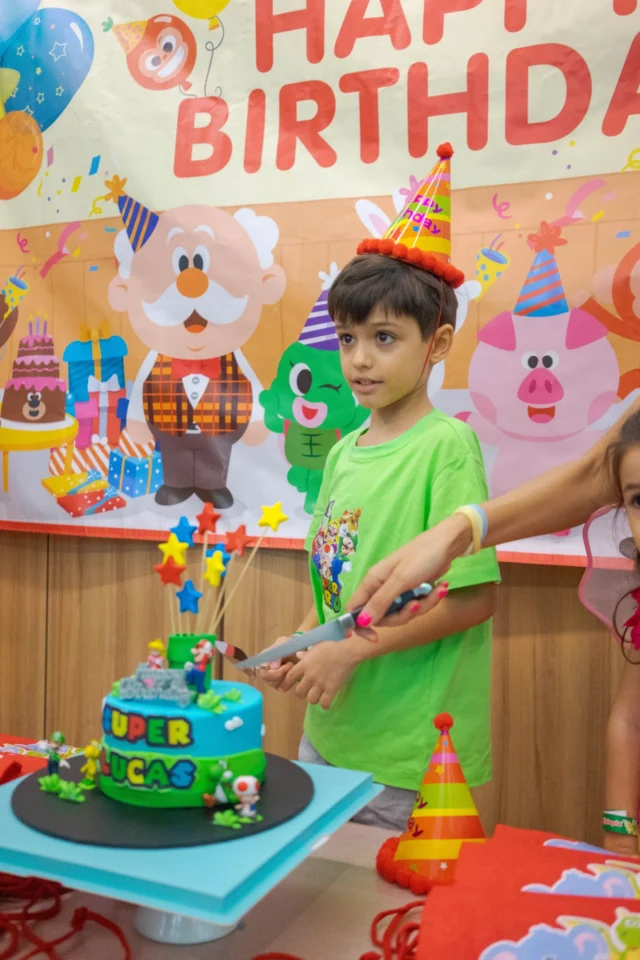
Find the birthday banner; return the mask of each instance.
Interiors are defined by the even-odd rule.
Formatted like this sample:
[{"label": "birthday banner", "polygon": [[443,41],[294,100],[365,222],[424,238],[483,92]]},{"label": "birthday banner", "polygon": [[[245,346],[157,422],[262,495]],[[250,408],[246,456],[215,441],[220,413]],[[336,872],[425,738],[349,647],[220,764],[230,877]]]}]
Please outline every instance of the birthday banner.
[{"label": "birthday banner", "polygon": [[[586,17],[582,0],[363,0],[205,0],[6,0],[0,6],[0,526],[97,536],[155,537],[210,502],[222,516],[219,532],[245,527],[249,536],[260,535],[261,506],[280,503],[288,518],[266,543],[295,547],[305,538],[327,455],[338,440],[367,421],[341,376],[337,338],[326,309],[329,286],[365,239],[370,249],[410,232],[414,246],[462,269],[454,352],[434,372],[428,389],[435,405],[471,424],[482,444],[491,492],[496,495],[588,450],[639,394],[640,382],[640,8],[636,0],[600,0]],[[508,546],[508,557],[574,563],[584,554],[579,530]],[[605,517],[591,531],[597,557],[619,558],[615,532]],[[436,148],[448,140],[454,147],[441,193],[429,190],[444,168]]]}]

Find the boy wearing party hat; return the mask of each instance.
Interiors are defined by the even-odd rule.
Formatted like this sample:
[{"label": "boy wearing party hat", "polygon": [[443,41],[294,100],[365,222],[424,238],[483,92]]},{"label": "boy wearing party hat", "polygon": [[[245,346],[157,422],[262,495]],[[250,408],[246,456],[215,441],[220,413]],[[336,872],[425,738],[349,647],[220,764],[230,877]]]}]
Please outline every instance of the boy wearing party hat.
[{"label": "boy wearing party hat", "polygon": [[[330,450],[308,540],[314,605],[299,628],[302,632],[343,612],[356,585],[375,562],[459,508],[478,519],[477,553],[454,562],[447,583],[438,586],[439,603],[427,615],[402,627],[380,630],[376,644],[355,635],[339,643],[317,644],[293,663],[273,663],[264,671],[267,682],[283,692],[292,690],[309,703],[299,759],[371,772],[386,789],[355,819],[365,823],[403,830],[437,736],[430,720],[444,708],[456,712],[460,758],[472,787],[486,782],[491,776],[490,707],[491,627],[499,571],[493,551],[481,550],[480,513],[469,505],[483,502],[487,493],[482,457],[476,437],[467,425],[432,408],[426,388],[433,366],[444,359],[452,346],[456,314],[455,288],[465,280],[450,260],[450,144],[438,148],[439,160],[382,238],[362,241],[357,255],[340,273],[329,291],[328,310],[337,327],[343,375],[360,404],[371,412],[370,427],[354,431]],[[357,545],[345,564],[341,528],[345,516],[357,517]]]}]

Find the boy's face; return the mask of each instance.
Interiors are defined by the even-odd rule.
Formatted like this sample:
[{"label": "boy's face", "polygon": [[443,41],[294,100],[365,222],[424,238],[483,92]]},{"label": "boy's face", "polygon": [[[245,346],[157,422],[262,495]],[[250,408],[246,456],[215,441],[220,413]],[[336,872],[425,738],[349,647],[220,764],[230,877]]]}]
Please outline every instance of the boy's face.
[{"label": "boy's face", "polygon": [[[376,307],[362,325],[335,324],[340,343],[340,357],[344,376],[361,405],[371,410],[382,409],[400,401],[427,383],[432,366],[444,359],[451,347],[453,336],[453,326],[443,325],[436,331],[430,356],[431,337],[424,341],[419,325],[413,317],[388,315]],[[429,363],[424,364],[429,355]]]}]

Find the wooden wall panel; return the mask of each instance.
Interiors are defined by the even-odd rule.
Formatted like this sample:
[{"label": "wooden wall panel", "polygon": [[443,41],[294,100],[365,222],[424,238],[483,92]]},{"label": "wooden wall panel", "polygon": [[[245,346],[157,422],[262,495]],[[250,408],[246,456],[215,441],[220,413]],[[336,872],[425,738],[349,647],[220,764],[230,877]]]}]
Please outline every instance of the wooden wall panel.
[{"label": "wooden wall panel", "polygon": [[[623,666],[621,654],[602,626],[582,609],[577,597],[580,569],[505,565],[494,632],[494,782],[475,793],[484,824],[489,831],[498,822],[556,831],[591,841],[598,840],[604,776],[604,740],[607,718]],[[4,563],[0,575],[2,655],[0,662],[0,731],[36,738],[60,726],[71,742],[82,745],[99,733],[100,702],[113,680],[130,672],[145,655],[148,641],[171,632],[166,597],[151,569],[159,559],[156,544],[53,537],[42,537],[5,533],[0,535]],[[285,551],[262,551],[253,563],[223,620],[220,635],[251,653],[297,628],[311,602],[305,556]],[[284,696],[265,689],[266,748],[273,752],[295,758],[305,709],[293,694]],[[228,576],[227,590],[233,589],[246,561],[234,560]],[[241,679],[236,670],[223,666],[227,679]]]},{"label": "wooden wall panel", "polygon": [[[224,638],[228,643],[236,644],[251,655],[279,637],[289,635],[298,628],[312,603],[306,555],[299,552],[264,550],[259,553],[245,577],[224,618]],[[296,758],[305,706],[292,693],[284,695],[258,684],[264,695],[264,720],[266,727],[265,746],[267,750],[291,758]],[[227,589],[231,590],[243,567],[243,561],[235,559],[229,569]],[[224,664],[225,679],[238,679],[238,670]]]},{"label": "wooden wall panel", "polygon": [[47,580],[47,537],[21,534],[2,531],[0,535],[0,648],[0,733],[37,739],[44,735]]}]

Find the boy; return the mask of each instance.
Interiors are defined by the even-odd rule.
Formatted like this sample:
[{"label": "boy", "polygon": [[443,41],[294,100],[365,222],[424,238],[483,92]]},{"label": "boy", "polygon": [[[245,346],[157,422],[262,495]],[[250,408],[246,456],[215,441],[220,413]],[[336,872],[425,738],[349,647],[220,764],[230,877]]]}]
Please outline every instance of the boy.
[{"label": "boy", "polygon": [[[298,629],[304,631],[343,612],[353,591],[371,565],[463,505],[483,502],[488,495],[478,440],[467,425],[432,408],[426,388],[432,367],[445,359],[452,346],[457,302],[451,284],[458,285],[463,277],[444,255],[429,253],[433,232],[424,237],[426,216],[419,211],[444,210],[448,228],[448,157],[447,153],[382,241],[365,241],[356,257],[339,274],[330,291],[328,307],[337,329],[344,378],[361,404],[371,410],[370,426],[345,437],[330,451],[308,540],[314,606]],[[456,724],[456,749],[470,787],[487,782],[491,775],[490,708],[491,628],[499,572],[493,550],[486,550],[454,562],[447,585],[440,585],[441,602],[423,617],[400,627],[379,629],[378,643],[366,643],[356,635],[338,643],[317,644],[292,663],[271,663],[263,673],[266,682],[284,692],[292,689],[309,703],[299,759],[371,772],[386,789],[354,820],[403,831],[437,736],[432,720],[441,711],[452,713]],[[406,224],[422,224],[405,245]],[[421,252],[410,259],[400,248]]]}]

